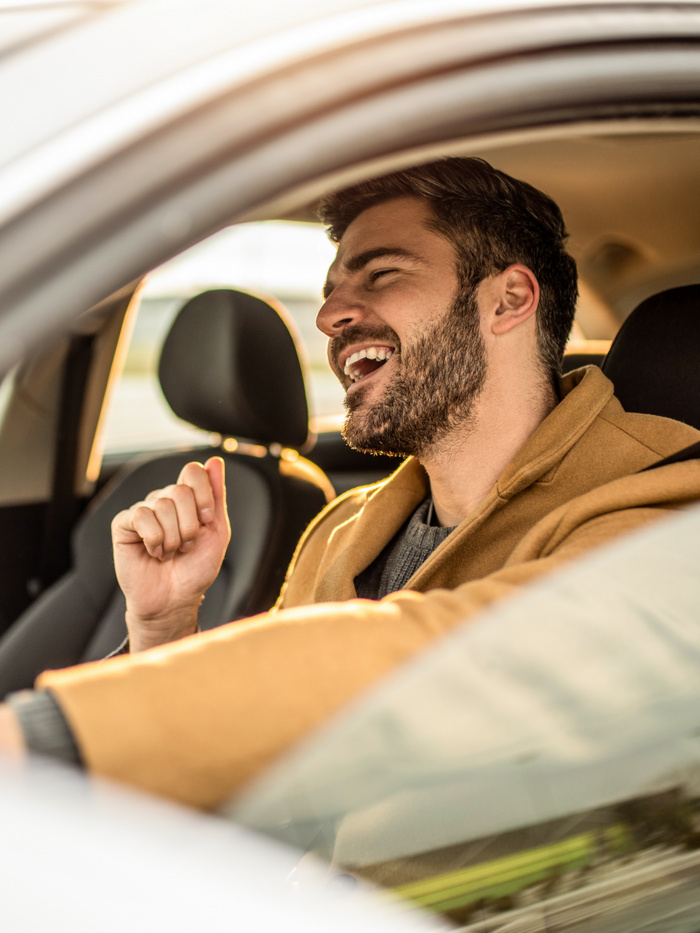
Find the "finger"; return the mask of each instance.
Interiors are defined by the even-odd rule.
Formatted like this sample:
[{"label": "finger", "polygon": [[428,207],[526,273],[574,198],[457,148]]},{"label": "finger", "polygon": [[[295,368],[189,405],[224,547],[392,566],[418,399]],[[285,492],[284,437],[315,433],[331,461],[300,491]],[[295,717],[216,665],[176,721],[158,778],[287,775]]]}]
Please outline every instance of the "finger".
[{"label": "finger", "polygon": [[[173,531],[173,537],[163,544],[167,551],[172,544],[173,550],[187,551],[193,547],[197,539],[201,527],[197,504],[192,488],[184,484],[179,484],[171,488],[169,496],[158,500],[155,504],[156,515],[158,515],[160,502],[173,504],[175,513],[176,525],[167,527]],[[166,505],[166,515],[170,518],[170,506]]]},{"label": "finger", "polygon": [[178,550],[183,551],[190,550],[195,543],[200,526],[191,492],[184,488],[184,498],[182,493],[175,493],[175,497],[181,500],[177,505],[173,498],[162,497],[149,504],[144,503],[135,505],[131,509],[121,513],[114,519],[113,526],[117,531],[126,531],[130,539],[123,543],[134,543],[140,540],[150,556],[162,560],[170,560]]},{"label": "finger", "polygon": [[184,542],[180,531],[179,512],[174,499],[164,497],[156,501],[151,508],[162,530],[162,559],[169,560],[180,550]]},{"label": "finger", "polygon": [[152,508],[144,504],[135,506],[124,514],[124,525],[130,525],[151,557],[163,559],[164,551],[165,531],[159,519]]},{"label": "finger", "polygon": [[224,460],[220,457],[211,457],[205,464],[205,469],[208,475],[213,496],[215,513],[222,518],[224,522],[228,522],[225,479],[225,465]]},{"label": "finger", "polygon": [[145,505],[141,502],[134,504],[131,508],[120,511],[113,519],[111,525],[112,536],[115,544],[131,544],[141,542],[141,538],[138,532],[134,529],[133,521],[135,510]]},{"label": "finger", "polygon": [[193,492],[200,523],[209,524],[215,517],[215,498],[208,472],[201,463],[190,462],[182,470],[178,479],[178,485],[187,486]]},{"label": "finger", "polygon": [[196,541],[201,526],[192,490],[184,485],[172,485],[149,493],[143,503],[136,503],[131,509],[144,505],[153,511],[159,522],[162,517],[163,525],[162,556],[170,558],[177,550],[185,552],[192,549]]},{"label": "finger", "polygon": [[[172,492],[175,488],[175,484],[172,484],[161,489],[157,489],[152,491],[147,494],[143,502],[149,505],[153,505],[159,498],[168,498],[172,497]],[[131,508],[143,504],[141,503],[136,503]]]}]

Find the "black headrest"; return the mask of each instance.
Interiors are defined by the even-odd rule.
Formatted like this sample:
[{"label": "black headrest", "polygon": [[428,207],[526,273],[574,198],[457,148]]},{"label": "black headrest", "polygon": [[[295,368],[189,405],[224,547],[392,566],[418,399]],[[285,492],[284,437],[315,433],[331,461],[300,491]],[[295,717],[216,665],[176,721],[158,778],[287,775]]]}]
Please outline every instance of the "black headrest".
[{"label": "black headrest", "polygon": [[159,378],[164,395],[176,415],[199,428],[227,436],[243,438],[267,445],[273,443],[296,448],[302,447],[308,437],[308,412],[303,373],[294,339],[279,312],[264,300],[233,289],[217,289],[201,293],[184,304],[174,322],[164,344],[159,365]]},{"label": "black headrest", "polygon": [[605,356],[603,353],[594,353],[574,352],[565,354],[563,358],[561,371],[563,375],[583,366],[590,365],[602,366]]},{"label": "black headrest", "polygon": [[623,324],[608,353],[602,367],[603,371],[614,384],[616,395],[626,410],[659,415],[676,419],[700,429],[700,285],[691,285],[662,292],[646,300],[636,308]]}]

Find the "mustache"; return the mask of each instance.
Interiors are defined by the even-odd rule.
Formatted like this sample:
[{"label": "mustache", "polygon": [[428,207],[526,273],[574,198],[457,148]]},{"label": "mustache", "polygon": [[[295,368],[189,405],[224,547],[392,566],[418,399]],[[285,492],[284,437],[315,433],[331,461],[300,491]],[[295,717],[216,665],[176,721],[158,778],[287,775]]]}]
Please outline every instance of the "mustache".
[{"label": "mustache", "polygon": [[400,351],[400,341],[396,333],[388,326],[349,325],[337,336],[330,339],[328,354],[336,369],[339,369],[338,362],[339,356],[344,349],[352,344],[370,341],[390,344],[396,351]]}]

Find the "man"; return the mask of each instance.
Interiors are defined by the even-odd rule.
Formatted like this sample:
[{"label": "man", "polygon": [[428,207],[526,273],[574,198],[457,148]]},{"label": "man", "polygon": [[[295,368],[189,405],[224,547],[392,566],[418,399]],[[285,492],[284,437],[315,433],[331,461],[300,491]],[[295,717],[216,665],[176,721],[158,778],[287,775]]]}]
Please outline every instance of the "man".
[{"label": "man", "polygon": [[[365,687],[481,608],[578,554],[700,497],[700,474],[693,461],[639,474],[646,466],[698,440],[698,432],[674,421],[625,413],[614,397],[611,383],[594,367],[560,380],[558,371],[575,308],[576,276],[560,211],[545,195],[477,160],[454,159],[386,176],[328,198],[321,211],[339,248],[329,273],[318,323],[329,339],[329,362],[347,390],[345,437],[359,449],[411,456],[388,481],[349,493],[325,509],[301,540],[275,612],[195,637],[198,604],[218,570],[229,533],[221,461],[186,466],[178,482],[117,516],[113,526],[117,573],[127,598],[127,620],[132,656],[41,676],[38,693],[14,699],[0,720],[7,747],[29,746],[80,758],[88,768],[199,806],[214,807],[280,753]],[[49,740],[42,736],[44,714],[52,723]]]}]

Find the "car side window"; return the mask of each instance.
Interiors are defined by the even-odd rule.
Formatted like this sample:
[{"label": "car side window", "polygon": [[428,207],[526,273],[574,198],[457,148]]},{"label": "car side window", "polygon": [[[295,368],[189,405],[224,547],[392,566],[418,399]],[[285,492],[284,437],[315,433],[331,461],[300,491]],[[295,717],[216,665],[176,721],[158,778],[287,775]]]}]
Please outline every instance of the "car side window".
[{"label": "car side window", "polygon": [[114,389],[105,427],[104,450],[106,455],[119,455],[206,442],[207,435],[177,418],[170,410],[161,393],[157,373],[160,350],[173,319],[184,302],[207,288],[228,286],[275,298],[286,307],[296,327],[300,348],[308,364],[307,394],[312,417],[330,415],[342,410],[342,390],[326,361],[326,338],[315,328],[315,320],[321,301],[321,292],[328,265],[332,262],[335,250],[318,224],[286,222],[265,222],[239,225],[219,232],[151,273],[141,291],[140,305],[120,379]]}]

